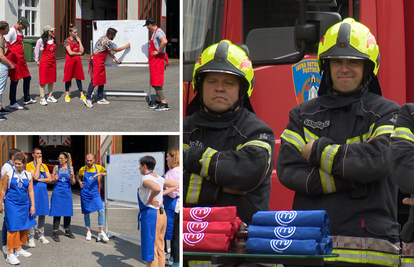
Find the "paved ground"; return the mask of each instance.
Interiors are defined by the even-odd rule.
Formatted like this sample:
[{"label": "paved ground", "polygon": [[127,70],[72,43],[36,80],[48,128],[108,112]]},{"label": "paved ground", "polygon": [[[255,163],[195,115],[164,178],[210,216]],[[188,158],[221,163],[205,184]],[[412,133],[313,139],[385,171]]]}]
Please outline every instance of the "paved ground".
[{"label": "paved ground", "polygon": [[[91,213],[91,221],[92,241],[86,241],[85,238],[86,231],[84,226],[83,215],[81,214],[79,189],[73,192],[74,213],[71,224],[71,228],[76,238],[72,239],[64,236],[63,219],[61,220],[60,235],[60,242],[54,242],[51,236],[53,231],[52,227],[53,217],[46,217],[45,234],[46,238],[50,241],[50,244],[44,244],[40,243],[36,240],[36,248],[22,247],[33,254],[31,257],[26,258],[18,257],[21,262],[20,266],[62,266],[66,267],[79,266],[91,266],[114,267],[145,266],[145,264],[141,259],[141,248],[139,242],[135,242],[125,239],[117,237],[110,238],[109,243],[96,242],[98,230],[97,221],[97,213]],[[108,230],[117,233],[136,238],[141,238],[137,228],[137,219],[138,209],[132,208],[128,208],[110,205],[108,213]],[[5,262],[5,255],[4,260],[0,258],[0,266],[11,266]],[[3,220],[3,213],[0,216],[1,227]],[[51,194],[51,190],[49,190],[49,197]]]},{"label": "paved ground", "polygon": [[[38,103],[25,106],[25,110],[12,110],[11,114],[7,115],[7,121],[0,121],[0,131],[13,132],[134,132],[179,132],[180,110],[179,60],[175,59],[170,60],[170,65],[165,72],[164,85],[164,93],[170,107],[170,111],[157,112],[147,108],[146,97],[106,96],[107,100],[112,102],[108,105],[99,105],[95,103],[93,108],[87,108],[79,98],[79,94],[76,85],[76,80],[72,80],[73,85],[70,90],[71,103],[64,102],[65,90],[63,81],[64,59],[59,59],[57,63],[57,81],[54,85],[54,97],[60,102],[56,103],[50,103],[46,106],[40,106],[38,67],[35,62],[27,62],[32,78],[30,91],[32,98],[36,99]],[[149,92],[149,67],[107,67],[107,83],[104,91],[134,91]],[[82,82],[85,94],[90,81],[88,74],[88,59],[83,57],[82,61],[86,80]],[[9,110],[9,90],[10,82],[9,79],[3,94],[3,105]],[[17,89],[17,102],[23,106],[23,80],[20,80]],[[151,88],[152,95],[155,99],[155,91]]]}]

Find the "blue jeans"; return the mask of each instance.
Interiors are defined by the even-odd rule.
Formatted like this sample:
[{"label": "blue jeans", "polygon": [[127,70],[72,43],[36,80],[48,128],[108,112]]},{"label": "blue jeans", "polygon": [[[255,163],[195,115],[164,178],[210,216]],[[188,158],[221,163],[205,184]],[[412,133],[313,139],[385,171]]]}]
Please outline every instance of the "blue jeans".
[{"label": "blue jeans", "polygon": [[[23,79],[23,86],[24,98],[24,102],[26,102],[30,100],[30,84],[31,76],[29,76],[24,78]],[[18,81],[11,81],[10,88],[10,96],[9,94],[10,105],[14,105],[17,102],[16,97]]]},{"label": "blue jeans", "polygon": [[[102,209],[98,211],[98,225],[99,227],[103,227],[104,225],[104,209]],[[84,219],[86,228],[90,228],[90,213],[86,213],[85,215],[84,213]]]},{"label": "blue jeans", "polygon": [[[89,85],[88,90],[86,97],[87,100],[91,100],[91,97],[94,89],[93,82],[93,60],[92,58],[90,62],[91,68],[91,81]],[[104,85],[100,85],[99,87],[98,85],[98,101],[103,99],[104,97],[103,95]]]},{"label": "blue jeans", "polygon": [[9,68],[7,65],[1,62],[0,63],[0,105],[2,105],[2,95],[4,90],[6,86],[8,76]]}]

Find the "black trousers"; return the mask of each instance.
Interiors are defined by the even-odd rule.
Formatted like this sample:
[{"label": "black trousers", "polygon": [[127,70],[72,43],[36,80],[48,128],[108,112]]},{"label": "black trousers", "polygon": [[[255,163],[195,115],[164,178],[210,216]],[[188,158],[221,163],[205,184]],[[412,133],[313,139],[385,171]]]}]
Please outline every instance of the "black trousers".
[{"label": "black trousers", "polygon": [[[53,217],[53,230],[58,230],[59,228],[61,217]],[[70,227],[71,219],[71,217],[64,217],[64,228],[66,229]]]}]

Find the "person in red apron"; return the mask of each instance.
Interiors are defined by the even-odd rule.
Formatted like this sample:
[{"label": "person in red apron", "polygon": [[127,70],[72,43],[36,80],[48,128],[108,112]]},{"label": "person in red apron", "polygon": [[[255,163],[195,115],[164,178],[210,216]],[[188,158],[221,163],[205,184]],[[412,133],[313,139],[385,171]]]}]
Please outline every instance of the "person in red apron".
[{"label": "person in red apron", "polygon": [[119,52],[130,47],[130,43],[129,43],[122,47],[115,47],[117,46],[111,42],[116,37],[117,30],[113,28],[108,28],[106,35],[101,37],[96,43],[93,49],[93,52],[89,60],[89,69],[88,73],[90,74],[91,80],[89,85],[85,103],[87,107],[91,108],[93,107],[91,99],[92,94],[95,86],[98,86],[98,104],[109,104],[110,102],[105,99],[103,91],[106,83],[106,76],[105,61],[107,53],[117,64],[121,64],[115,56],[110,50],[117,52]]},{"label": "person in red apron", "polygon": [[82,85],[81,81],[85,79],[83,68],[81,60],[81,57],[84,52],[84,48],[80,39],[77,34],[77,29],[70,23],[69,32],[69,37],[64,41],[64,45],[66,52],[66,59],[64,71],[64,75],[63,82],[65,82],[65,92],[66,90],[65,102],[70,102],[69,89],[71,85],[71,81],[74,77],[76,79],[76,83],[80,94],[80,100],[85,102],[86,98],[83,92]]},{"label": "person in red apron", "polygon": [[17,87],[19,79],[23,79],[24,105],[35,103],[37,102],[30,97],[30,83],[31,77],[24,57],[23,38],[23,30],[30,26],[28,20],[24,17],[19,17],[17,24],[12,28],[8,34],[4,36],[5,40],[10,44],[11,50],[15,57],[15,61],[13,61],[17,66],[17,74],[13,77],[10,76],[11,79],[9,101],[10,99],[10,108],[15,109],[21,110],[24,108],[18,104],[16,98]]},{"label": "person in red apron", "polygon": [[[39,68],[39,89],[41,98],[40,103],[42,105],[47,105],[48,102],[55,103],[58,101],[52,96],[53,90],[53,85],[56,81],[57,74],[56,67],[56,56],[55,58],[56,45],[54,37],[55,35],[55,28],[49,25],[45,25],[43,29],[43,33],[41,37],[37,40],[36,46],[34,50],[34,58]],[[48,84],[48,92],[49,94],[47,100],[45,98],[45,88]],[[42,52],[40,60],[39,64],[39,56],[40,52]]]},{"label": "person in red apron", "polygon": [[91,240],[90,221],[90,213],[98,211],[98,224],[99,230],[98,237],[97,241],[103,240],[106,243],[109,239],[103,230],[105,216],[101,197],[99,191],[99,176],[106,176],[106,169],[99,165],[95,164],[95,156],[90,152],[86,157],[86,166],[82,167],[79,171],[77,178],[79,184],[81,189],[81,204],[82,214],[84,214],[84,219],[85,225],[87,229],[86,240],[89,241]]},{"label": "person in red apron", "polygon": [[2,103],[2,95],[5,88],[9,71],[9,69],[14,69],[14,65],[13,64],[7,57],[10,53],[11,55],[10,47],[6,41],[5,40],[3,36],[4,35],[8,34],[9,30],[9,25],[8,23],[4,21],[0,21],[0,121],[6,120],[6,117],[2,116],[10,113],[10,111],[3,108]]},{"label": "person in red apron", "polygon": [[168,104],[165,98],[162,86],[164,82],[165,59],[167,66],[169,65],[168,60],[168,56],[165,52],[165,47],[168,42],[166,38],[165,34],[162,29],[158,28],[154,18],[148,18],[143,26],[145,26],[153,33],[151,39],[149,43],[149,53],[150,81],[150,85],[155,89],[157,98],[153,103],[149,102],[149,108],[153,109],[156,111],[164,111],[169,110]]}]

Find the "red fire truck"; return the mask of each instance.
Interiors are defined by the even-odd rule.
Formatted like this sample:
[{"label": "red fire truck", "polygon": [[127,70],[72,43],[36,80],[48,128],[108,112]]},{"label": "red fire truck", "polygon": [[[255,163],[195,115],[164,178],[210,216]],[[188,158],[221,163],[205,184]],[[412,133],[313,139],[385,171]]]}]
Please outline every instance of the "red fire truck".
[{"label": "red fire truck", "polygon": [[[289,109],[313,96],[312,90],[319,87],[320,77],[316,59],[318,42],[328,28],[335,23],[347,17],[351,17],[369,27],[379,44],[381,55],[381,65],[378,74],[382,88],[383,96],[400,104],[414,101],[414,90],[409,91],[409,86],[414,78],[414,69],[409,63],[414,57],[414,51],[411,46],[414,35],[408,33],[414,27],[414,17],[410,14],[414,7],[414,1],[410,0],[292,0],[268,0],[264,1],[250,0],[183,0],[183,63],[184,117],[186,113],[186,107],[194,96],[191,81],[194,63],[203,50],[210,45],[224,39],[228,39],[235,43],[242,43],[248,46],[255,71],[255,85],[251,100],[254,109],[259,118],[272,127],[276,137],[275,162],[280,145],[280,136],[288,122]],[[281,185],[274,170],[272,176],[272,185],[270,205],[271,210],[291,209],[293,192]]]}]

